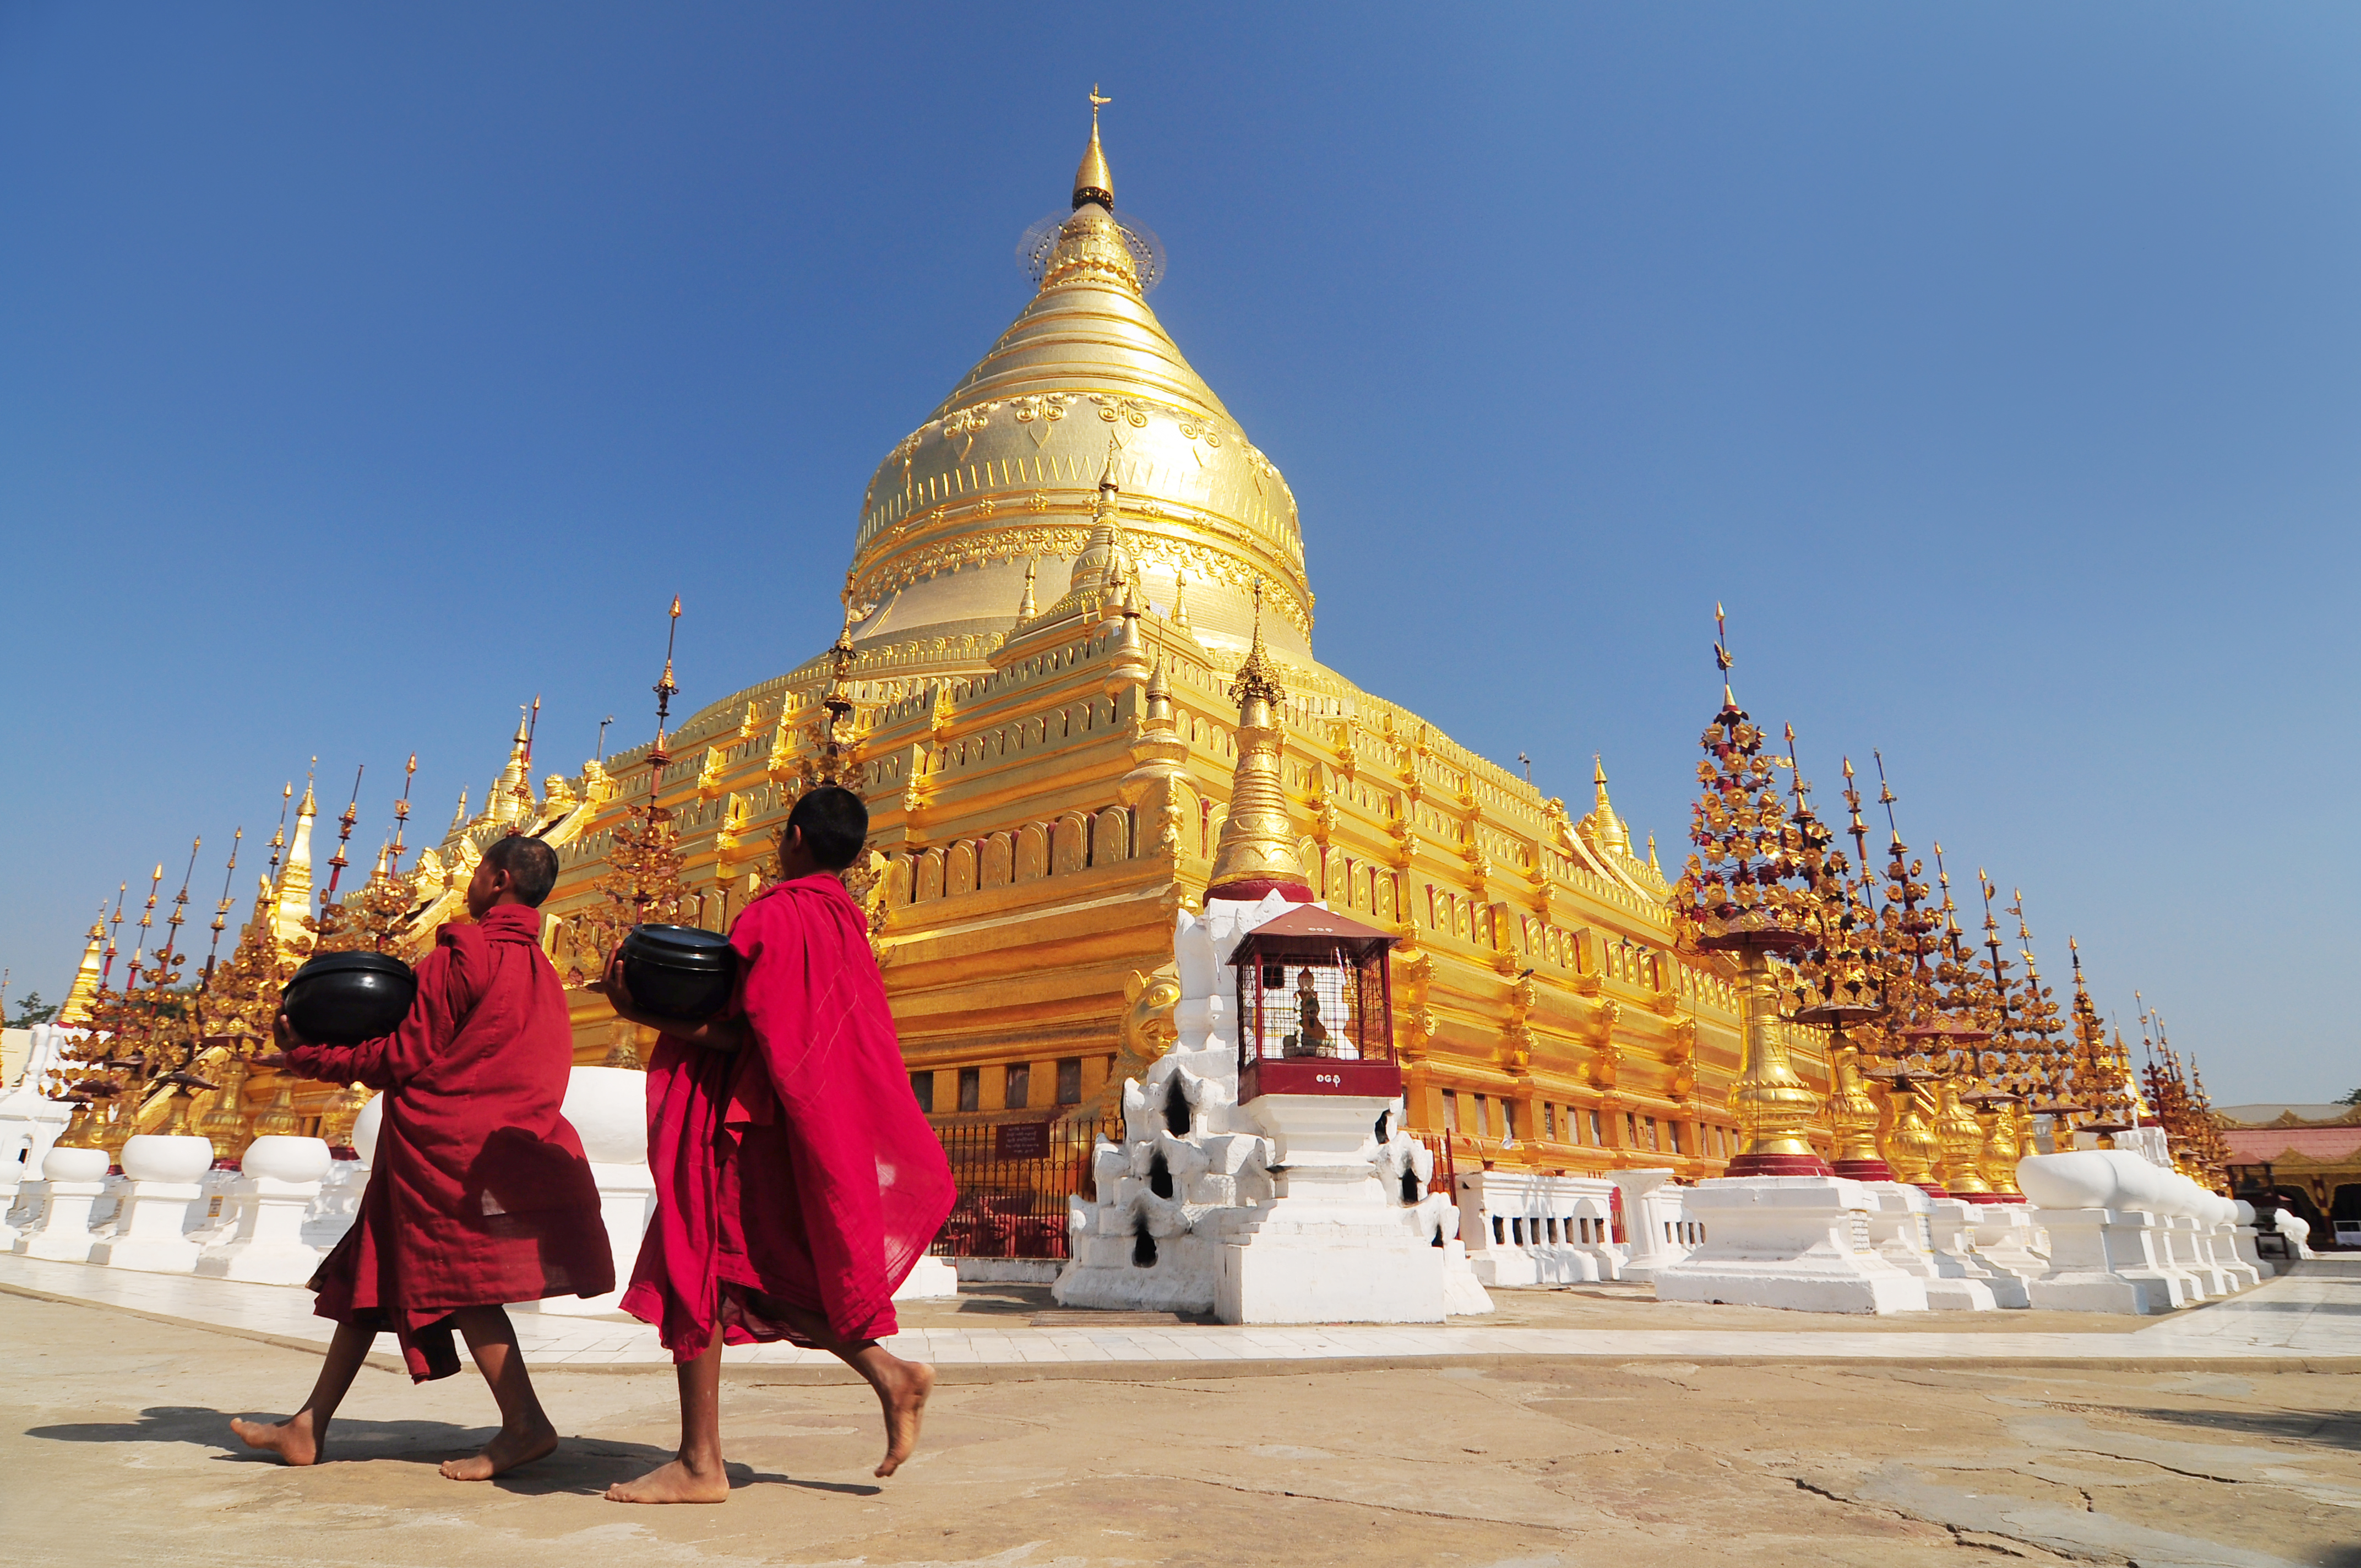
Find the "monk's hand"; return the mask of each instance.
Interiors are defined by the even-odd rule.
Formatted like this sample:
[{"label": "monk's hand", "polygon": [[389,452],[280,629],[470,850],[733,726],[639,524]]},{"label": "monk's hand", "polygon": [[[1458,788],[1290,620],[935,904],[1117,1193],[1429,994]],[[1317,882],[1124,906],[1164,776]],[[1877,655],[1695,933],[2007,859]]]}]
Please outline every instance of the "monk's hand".
[{"label": "monk's hand", "polygon": [[282,1009],[275,1015],[273,1023],[273,1040],[278,1048],[276,1052],[259,1060],[258,1065],[274,1068],[281,1070],[301,1071],[301,1067],[292,1059],[291,1053],[311,1044],[302,1036]]},{"label": "monk's hand", "polygon": [[586,988],[607,998],[619,1014],[636,1022],[643,1021],[637,1018],[624,970],[623,959],[620,946],[611,956],[600,978]]}]

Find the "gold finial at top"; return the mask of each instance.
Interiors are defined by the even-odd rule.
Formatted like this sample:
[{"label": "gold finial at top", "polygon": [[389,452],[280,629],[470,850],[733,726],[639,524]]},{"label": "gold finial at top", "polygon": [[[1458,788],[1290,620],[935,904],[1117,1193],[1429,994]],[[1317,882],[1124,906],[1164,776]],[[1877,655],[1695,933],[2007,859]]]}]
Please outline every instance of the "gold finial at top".
[{"label": "gold finial at top", "polygon": [[1717,636],[1714,649],[1718,667],[1724,679],[1726,707],[1735,707],[1734,696],[1729,678],[1729,673],[1734,663],[1734,658],[1727,650],[1726,620],[1723,606],[1718,600],[1716,609]]},{"label": "gold finial at top", "polygon": [[1077,210],[1090,203],[1095,203],[1111,213],[1114,203],[1112,179],[1100,140],[1098,115],[1101,108],[1112,103],[1112,99],[1100,94],[1095,82],[1089,96],[1092,111],[1092,129],[1090,142],[1077,171],[1071,204]]}]

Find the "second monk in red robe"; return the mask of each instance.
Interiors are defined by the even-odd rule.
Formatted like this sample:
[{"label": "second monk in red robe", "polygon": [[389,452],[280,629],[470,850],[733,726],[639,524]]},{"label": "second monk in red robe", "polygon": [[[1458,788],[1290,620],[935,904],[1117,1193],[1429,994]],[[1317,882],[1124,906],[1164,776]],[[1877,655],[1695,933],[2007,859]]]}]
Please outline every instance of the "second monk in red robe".
[{"label": "second monk in red robe", "polygon": [[862,912],[837,875],[864,847],[867,810],[852,791],[823,784],[799,797],[781,835],[781,880],[745,907],[730,930],[741,965],[736,1010],[701,1026],[650,1015],[634,1007],[617,959],[602,985],[620,1014],[664,1032],[649,1068],[650,1157],[659,1200],[622,1307],[657,1326],[676,1364],[684,1420],[676,1460],[607,1493],[620,1502],[720,1502],[729,1496],[718,1434],[719,1363],[723,1343],[784,1339],[835,1354],[873,1385],[884,1410],[888,1449],[875,1474],[888,1476],[911,1453],[933,1374],[928,1365],[897,1358],[878,1343],[897,1329],[890,1296],[935,1239],[955,1195],[947,1158],[911,1091]]}]

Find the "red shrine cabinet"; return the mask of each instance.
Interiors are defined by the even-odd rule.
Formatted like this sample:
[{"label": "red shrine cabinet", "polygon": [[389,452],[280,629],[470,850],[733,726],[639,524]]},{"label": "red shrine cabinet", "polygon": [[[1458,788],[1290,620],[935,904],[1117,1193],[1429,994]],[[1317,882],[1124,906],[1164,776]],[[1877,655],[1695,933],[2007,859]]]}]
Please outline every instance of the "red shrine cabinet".
[{"label": "red shrine cabinet", "polygon": [[1242,937],[1230,959],[1235,972],[1239,1103],[1268,1094],[1394,1097],[1401,1091],[1402,1079],[1394,1051],[1388,955],[1397,938],[1339,915],[1310,905],[1299,905]]}]

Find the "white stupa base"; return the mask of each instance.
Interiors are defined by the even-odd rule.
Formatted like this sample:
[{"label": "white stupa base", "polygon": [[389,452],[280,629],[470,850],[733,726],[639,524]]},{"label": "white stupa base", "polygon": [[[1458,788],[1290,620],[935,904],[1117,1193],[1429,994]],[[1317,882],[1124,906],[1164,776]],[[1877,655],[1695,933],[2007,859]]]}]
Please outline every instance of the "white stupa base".
[{"label": "white stupa base", "polygon": [[949,1259],[930,1255],[920,1258],[910,1273],[893,1293],[892,1299],[898,1301],[950,1299],[957,1298],[960,1280],[958,1270]]},{"label": "white stupa base", "polygon": [[1214,1312],[1225,1323],[1440,1322],[1445,1315],[1444,1252],[1411,1232],[1397,1212],[1372,1203],[1366,1215],[1339,1211],[1342,1206],[1279,1199],[1223,1237]]},{"label": "white stupa base", "polygon": [[1654,1285],[1659,1299],[1763,1306],[1803,1310],[1883,1315],[1927,1309],[1927,1286],[1873,1250],[1867,1223],[1875,1202],[1864,1184],[1834,1177],[1711,1179],[1686,1190],[1686,1211],[1705,1226],[1706,1240],[1684,1259],[1655,1271]]},{"label": "white stupa base", "polygon": [[2142,1212],[2102,1209],[2040,1209],[2036,1216],[2051,1239],[2050,1268],[2027,1283],[2031,1304],[2035,1309],[2143,1314],[2159,1314],[2191,1303],[2193,1298],[2190,1277],[2159,1263],[2157,1217]]},{"label": "white stupa base", "polygon": [[1463,1243],[1454,1238],[1436,1250],[1441,1257],[1444,1311],[1447,1316],[1473,1316],[1490,1314],[1497,1309],[1469,1261]]},{"label": "white stupa base", "polygon": [[1272,1142],[1274,1198],[1222,1216],[1213,1311],[1228,1323],[1440,1322],[1444,1317],[1444,1251],[1433,1246],[1421,1208],[1396,1205],[1380,1179],[1372,1124],[1394,1102],[1363,1095],[1264,1094],[1242,1107]]}]

